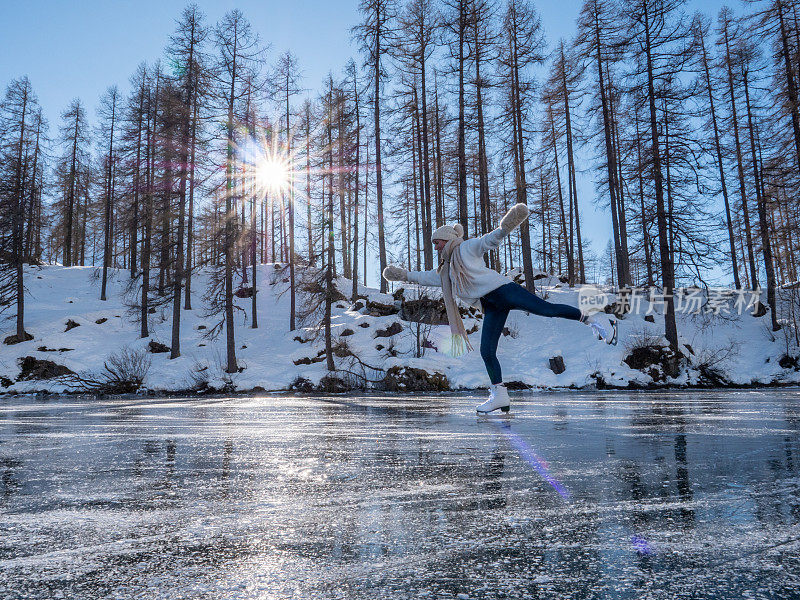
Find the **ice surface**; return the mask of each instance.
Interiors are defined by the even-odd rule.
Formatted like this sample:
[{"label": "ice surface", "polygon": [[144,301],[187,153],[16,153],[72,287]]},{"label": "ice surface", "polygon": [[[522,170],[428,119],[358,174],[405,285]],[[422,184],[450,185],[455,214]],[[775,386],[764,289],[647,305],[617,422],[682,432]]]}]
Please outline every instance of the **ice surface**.
[{"label": "ice surface", "polygon": [[[726,392],[548,393],[513,395],[511,419],[474,416],[478,396],[324,397],[273,396],[229,399],[108,400],[0,398],[0,596],[4,598],[364,598],[797,598],[800,587],[800,390]],[[557,492],[554,481],[570,493],[566,498]]]}]

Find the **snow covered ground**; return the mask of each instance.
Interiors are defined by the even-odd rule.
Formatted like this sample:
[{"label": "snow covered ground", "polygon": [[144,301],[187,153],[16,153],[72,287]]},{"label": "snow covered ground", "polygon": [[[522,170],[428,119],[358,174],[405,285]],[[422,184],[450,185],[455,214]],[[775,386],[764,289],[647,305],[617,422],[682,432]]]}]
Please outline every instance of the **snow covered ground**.
[{"label": "snow covered ground", "polygon": [[[726,382],[740,385],[800,382],[800,371],[780,366],[779,359],[788,352],[782,333],[769,333],[769,317],[756,318],[748,314],[715,319],[679,314],[678,328],[686,359],[676,377],[668,377],[658,365],[634,369],[623,361],[638,346],[662,342],[663,320],[657,313],[652,324],[641,314],[628,316],[619,322],[619,344],[611,347],[593,338],[589,328],[579,323],[512,312],[498,352],[505,380],[541,388],[612,386],[689,385],[708,383],[709,367]],[[151,315],[151,337],[139,339],[140,326],[124,292],[128,276],[127,271],[112,272],[108,301],[101,302],[95,267],[27,267],[26,328],[34,340],[0,347],[0,391],[23,393],[37,391],[61,392],[72,389],[63,378],[20,380],[22,357],[51,361],[86,377],[97,376],[109,356],[122,350],[147,350],[151,341],[169,346],[171,327],[169,306]],[[317,385],[328,372],[321,357],[322,339],[305,342],[315,333],[310,329],[288,332],[289,300],[285,278],[275,264],[259,266],[258,306],[259,329],[250,328],[250,298],[237,299],[236,353],[242,372],[231,375],[224,373],[225,334],[211,340],[207,334],[218,318],[207,315],[201,296],[208,278],[203,272],[193,278],[193,311],[181,311],[182,356],[171,361],[168,353],[152,353],[143,388],[151,391],[224,390],[285,390],[296,384]],[[362,371],[370,380],[379,381],[391,366],[411,367],[446,376],[449,389],[475,389],[489,385],[479,350],[481,318],[471,316],[464,321],[476,351],[457,359],[427,347],[423,357],[416,358],[415,325],[396,314],[381,315],[374,307],[400,305],[391,295],[360,286],[361,302],[345,300],[334,303],[332,323],[334,339],[345,343],[363,363],[384,371]],[[551,301],[577,305],[579,292],[551,278],[538,282],[537,292]],[[441,349],[450,329],[442,324],[422,332],[432,345]],[[550,368],[550,357],[562,356],[566,370],[558,375]],[[2,339],[14,332],[12,321],[3,321]],[[413,286],[406,286],[406,300],[419,296]],[[352,367],[353,359],[337,357],[337,364]],[[352,284],[340,278],[339,287],[347,294]],[[376,338],[387,330],[399,333]]]}]

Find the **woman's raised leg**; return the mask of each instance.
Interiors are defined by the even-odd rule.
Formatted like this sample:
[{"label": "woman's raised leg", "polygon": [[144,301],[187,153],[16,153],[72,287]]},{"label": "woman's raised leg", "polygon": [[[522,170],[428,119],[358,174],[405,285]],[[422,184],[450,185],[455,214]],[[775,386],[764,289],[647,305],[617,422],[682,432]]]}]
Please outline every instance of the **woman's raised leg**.
[{"label": "woman's raised leg", "polygon": [[557,317],[575,320],[580,320],[582,315],[581,311],[572,305],[552,303],[545,300],[535,295],[517,283],[511,283],[503,286],[491,293],[500,293],[505,305],[512,309],[524,310],[533,314],[548,317]]}]

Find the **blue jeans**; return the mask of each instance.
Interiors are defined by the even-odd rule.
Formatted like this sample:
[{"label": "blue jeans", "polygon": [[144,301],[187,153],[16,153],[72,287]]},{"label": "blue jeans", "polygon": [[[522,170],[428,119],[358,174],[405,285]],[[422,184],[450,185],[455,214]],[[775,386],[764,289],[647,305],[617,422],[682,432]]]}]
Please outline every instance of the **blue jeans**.
[{"label": "blue jeans", "polygon": [[522,310],[537,315],[549,317],[558,317],[576,320],[580,320],[582,315],[579,309],[570,305],[550,303],[533,294],[519,284],[511,282],[500,287],[487,294],[480,299],[484,315],[480,351],[492,384],[502,383],[501,367],[496,355],[497,346],[510,310]]}]

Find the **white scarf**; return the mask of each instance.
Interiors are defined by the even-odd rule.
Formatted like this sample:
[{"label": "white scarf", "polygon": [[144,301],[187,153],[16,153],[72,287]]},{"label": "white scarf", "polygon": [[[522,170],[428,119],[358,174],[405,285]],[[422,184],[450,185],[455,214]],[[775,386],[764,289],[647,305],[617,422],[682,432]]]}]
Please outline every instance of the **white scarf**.
[{"label": "white scarf", "polygon": [[442,253],[443,259],[438,270],[441,278],[444,301],[451,333],[451,355],[460,356],[466,352],[473,350],[457,306],[455,299],[456,292],[463,291],[470,280],[463,263],[458,247],[464,240],[458,237],[447,242]]}]

